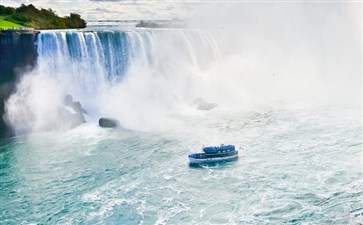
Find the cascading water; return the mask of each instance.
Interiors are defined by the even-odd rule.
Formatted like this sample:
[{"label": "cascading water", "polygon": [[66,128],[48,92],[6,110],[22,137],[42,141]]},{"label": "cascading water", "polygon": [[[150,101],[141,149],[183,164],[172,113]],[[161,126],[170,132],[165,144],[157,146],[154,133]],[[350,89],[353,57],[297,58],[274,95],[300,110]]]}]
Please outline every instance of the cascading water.
[{"label": "cascading water", "polygon": [[47,32],[40,34],[37,42],[39,57],[38,64],[40,69],[52,77],[62,80],[70,81],[71,83],[75,82],[74,86],[85,91],[93,90],[106,80],[113,80],[123,76],[128,65],[129,52],[128,54],[129,42],[124,32],[105,32],[101,33],[81,32]]},{"label": "cascading water", "polygon": [[[172,67],[181,62],[187,65],[199,68],[207,63],[215,63],[219,58],[218,48],[213,37],[204,32],[180,30],[169,31],[158,30],[154,31],[141,30],[137,31],[109,31],[87,32],[45,32],[40,34],[37,42],[39,57],[38,64],[40,70],[60,80],[68,80],[75,85],[71,88],[79,88],[88,93],[93,91],[103,83],[108,83],[113,84],[118,82],[124,77],[126,73],[136,65],[153,69],[159,69],[160,76],[171,76],[174,71]],[[174,59],[170,59],[171,56],[165,54],[165,50],[171,51],[170,47],[177,50]]]},{"label": "cascading water", "polygon": [[[37,42],[39,56],[37,69],[31,74],[19,85],[18,92],[22,100],[15,100],[17,95],[10,99],[8,106],[9,119],[13,124],[22,124],[20,128],[14,129],[23,132],[35,127],[44,127],[37,124],[49,119],[44,115],[55,111],[54,107],[62,102],[62,96],[70,94],[80,101],[87,110],[91,118],[105,115],[118,118],[127,126],[134,128],[139,127],[152,117],[162,117],[179,105],[192,102],[198,95],[197,83],[202,82],[201,73],[210,65],[217,64],[221,56],[216,41],[213,36],[206,32],[194,30],[117,30],[113,31],[48,31],[40,33]],[[32,92],[40,105],[30,107]],[[39,88],[52,92],[54,96],[44,93],[40,94],[43,99],[39,101]],[[29,114],[34,115],[31,120],[27,118],[19,123],[18,118],[26,118]],[[40,82],[36,80],[42,78],[44,87],[35,87]],[[143,121],[135,124],[131,122],[134,116],[134,121]],[[24,128],[24,121],[28,124]],[[46,106],[48,102],[53,104]],[[174,54],[170,55],[171,50]]]}]

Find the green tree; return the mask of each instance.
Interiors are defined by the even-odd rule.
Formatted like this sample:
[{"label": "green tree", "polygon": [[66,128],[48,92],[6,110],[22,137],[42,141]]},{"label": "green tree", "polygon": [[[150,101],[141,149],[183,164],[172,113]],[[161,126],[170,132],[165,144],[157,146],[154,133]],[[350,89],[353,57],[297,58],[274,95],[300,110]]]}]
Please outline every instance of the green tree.
[{"label": "green tree", "polygon": [[70,16],[63,17],[59,17],[54,10],[50,9],[37,9],[34,5],[30,4],[28,5],[22,4],[21,6],[15,9],[10,7],[0,6],[0,16],[2,16],[7,20],[24,26],[31,27],[38,29],[54,29],[77,28],[82,28],[86,27],[86,22],[82,19],[80,15],[78,14],[71,13]]}]

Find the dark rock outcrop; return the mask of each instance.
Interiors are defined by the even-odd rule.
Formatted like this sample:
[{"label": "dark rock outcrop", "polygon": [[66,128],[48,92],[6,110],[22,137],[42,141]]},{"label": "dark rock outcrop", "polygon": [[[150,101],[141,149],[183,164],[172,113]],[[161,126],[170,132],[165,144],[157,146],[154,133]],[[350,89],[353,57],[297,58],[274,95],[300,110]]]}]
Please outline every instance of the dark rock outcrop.
[{"label": "dark rock outcrop", "polygon": [[135,27],[150,28],[160,28],[164,27],[160,24],[154,22],[142,21],[144,20],[140,21],[138,24],[137,23]]},{"label": "dark rock outcrop", "polygon": [[140,22],[135,25],[135,27],[142,28],[185,28],[186,26],[185,22],[182,20],[176,20],[152,21],[147,21],[141,20]]},{"label": "dark rock outcrop", "polygon": [[83,114],[84,114],[88,113],[82,107],[79,101],[73,101],[73,97],[70,95],[66,95],[65,99],[64,100],[64,108],[60,109],[60,115],[61,119],[67,123],[70,128],[74,128],[75,127],[86,122],[85,118]]},{"label": "dark rock outcrop", "polygon": [[32,68],[36,64],[37,54],[37,50],[35,45],[35,41],[39,32],[34,30],[4,30],[0,32],[0,84],[8,82],[14,82],[19,74],[23,72]]},{"label": "dark rock outcrop", "polygon": [[79,101],[73,101],[73,97],[70,95],[66,95],[64,101],[64,105],[70,107],[76,112],[82,114],[87,114],[87,111],[84,109],[82,107]]},{"label": "dark rock outcrop", "polygon": [[99,126],[105,128],[112,128],[119,127],[120,125],[119,121],[115,119],[111,118],[100,118],[99,121]]},{"label": "dark rock outcrop", "polygon": [[14,90],[16,85],[16,82],[23,73],[30,70],[35,66],[37,58],[37,52],[35,44],[35,41],[39,32],[34,30],[2,30],[0,33],[0,138],[5,138],[13,136],[13,133],[11,129],[5,122],[3,118],[5,102],[9,97]]}]

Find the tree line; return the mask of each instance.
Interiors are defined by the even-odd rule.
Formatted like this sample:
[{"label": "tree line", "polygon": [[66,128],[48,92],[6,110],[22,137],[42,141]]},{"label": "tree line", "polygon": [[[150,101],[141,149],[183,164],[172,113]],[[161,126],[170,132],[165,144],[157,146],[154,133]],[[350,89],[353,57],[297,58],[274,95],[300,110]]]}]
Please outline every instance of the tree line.
[{"label": "tree line", "polygon": [[82,28],[86,27],[86,23],[79,14],[72,13],[68,16],[63,17],[59,17],[56,12],[51,9],[38,9],[31,4],[27,5],[22,4],[20,7],[16,8],[0,5],[0,19],[2,18],[5,20],[27,27],[38,29],[63,29]]}]

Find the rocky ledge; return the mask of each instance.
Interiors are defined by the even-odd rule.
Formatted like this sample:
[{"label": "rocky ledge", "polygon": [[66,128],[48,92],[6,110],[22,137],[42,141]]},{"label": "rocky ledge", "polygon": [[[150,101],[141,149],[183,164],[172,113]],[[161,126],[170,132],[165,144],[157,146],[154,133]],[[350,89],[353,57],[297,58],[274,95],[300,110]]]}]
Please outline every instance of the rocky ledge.
[{"label": "rocky ledge", "polygon": [[14,90],[15,88],[16,82],[23,73],[30,70],[35,66],[37,59],[37,51],[35,43],[39,31],[32,29],[17,29],[13,30],[0,30],[0,100],[0,138],[11,137],[13,134],[10,128],[6,124],[3,119],[4,109],[5,102]]}]

